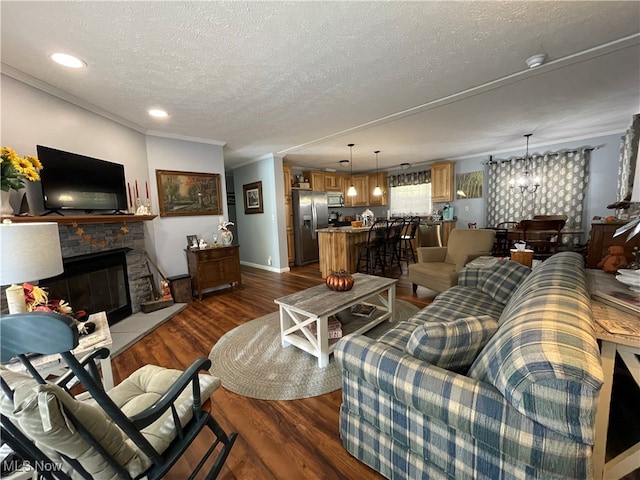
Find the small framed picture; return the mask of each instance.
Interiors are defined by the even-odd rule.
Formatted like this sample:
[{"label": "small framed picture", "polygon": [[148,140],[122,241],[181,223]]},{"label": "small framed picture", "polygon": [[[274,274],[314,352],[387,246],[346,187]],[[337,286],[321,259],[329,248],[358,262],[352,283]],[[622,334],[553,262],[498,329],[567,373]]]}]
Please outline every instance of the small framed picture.
[{"label": "small framed picture", "polygon": [[243,185],[244,203],[244,208],[245,214],[253,214],[264,213],[262,193],[262,182],[260,181]]},{"label": "small framed picture", "polygon": [[198,248],[198,240],[197,235],[187,235],[187,247],[190,248]]}]

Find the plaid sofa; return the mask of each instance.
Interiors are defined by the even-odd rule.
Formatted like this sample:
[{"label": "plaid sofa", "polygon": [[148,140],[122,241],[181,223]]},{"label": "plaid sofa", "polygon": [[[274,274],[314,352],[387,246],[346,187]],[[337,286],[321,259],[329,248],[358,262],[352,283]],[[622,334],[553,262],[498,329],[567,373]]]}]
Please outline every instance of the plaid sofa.
[{"label": "plaid sofa", "polygon": [[[439,295],[434,302],[375,340],[359,335],[347,335],[336,344],[335,357],[342,369],[343,400],[340,415],[340,433],[345,448],[357,458],[390,479],[592,479],[591,455],[594,438],[594,419],[602,378],[599,351],[594,335],[588,286],[581,257],[576,253],[564,252],[555,255],[532,271],[514,262],[505,260],[490,268],[466,268],[460,273],[459,284]],[[426,356],[437,354],[431,362],[418,358],[410,346],[431,338],[423,333],[435,324],[444,325],[472,317],[472,325],[482,325],[487,316],[495,326],[470,365],[459,365],[454,369],[439,367],[438,348],[448,355],[456,346],[456,339],[435,338],[435,348],[427,349]],[[461,333],[454,329],[458,348],[479,335],[471,329]]]}]

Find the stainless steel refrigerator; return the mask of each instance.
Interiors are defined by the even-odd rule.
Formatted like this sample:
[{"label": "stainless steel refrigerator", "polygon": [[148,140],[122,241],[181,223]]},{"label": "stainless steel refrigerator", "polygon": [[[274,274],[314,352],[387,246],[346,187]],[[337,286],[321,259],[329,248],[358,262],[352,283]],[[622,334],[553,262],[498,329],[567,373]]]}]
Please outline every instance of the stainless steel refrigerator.
[{"label": "stainless steel refrigerator", "polygon": [[328,227],[328,214],[327,193],[307,190],[292,190],[293,217],[293,221],[295,244],[295,265],[303,265],[314,262],[319,261],[318,236],[315,230]]}]

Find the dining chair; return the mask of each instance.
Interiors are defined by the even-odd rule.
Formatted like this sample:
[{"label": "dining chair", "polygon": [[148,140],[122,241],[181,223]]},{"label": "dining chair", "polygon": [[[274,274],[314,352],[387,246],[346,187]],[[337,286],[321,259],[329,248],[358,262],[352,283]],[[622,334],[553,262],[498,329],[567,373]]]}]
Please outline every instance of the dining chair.
[{"label": "dining chair", "polygon": [[532,218],[535,220],[564,220],[566,224],[567,219],[568,221],[568,216],[566,215],[534,215]]},{"label": "dining chair", "polygon": [[531,220],[524,220],[519,223],[523,233],[523,240],[529,248],[533,250],[535,259],[545,259],[558,252],[558,249],[561,244],[561,231],[566,221],[562,219],[550,220],[543,220],[533,219]]}]

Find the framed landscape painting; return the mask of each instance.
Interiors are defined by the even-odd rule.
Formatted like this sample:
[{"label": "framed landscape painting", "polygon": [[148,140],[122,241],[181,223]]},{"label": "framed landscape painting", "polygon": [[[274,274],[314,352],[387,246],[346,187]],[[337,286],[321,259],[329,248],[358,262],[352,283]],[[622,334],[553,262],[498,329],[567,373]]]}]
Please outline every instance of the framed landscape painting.
[{"label": "framed landscape painting", "polygon": [[263,213],[262,182],[260,181],[243,185],[244,206],[245,214]]},{"label": "framed landscape painting", "polygon": [[221,195],[221,180],[218,174],[172,171],[166,170],[156,170],[159,205],[160,217],[175,216],[206,215],[223,215]]}]

